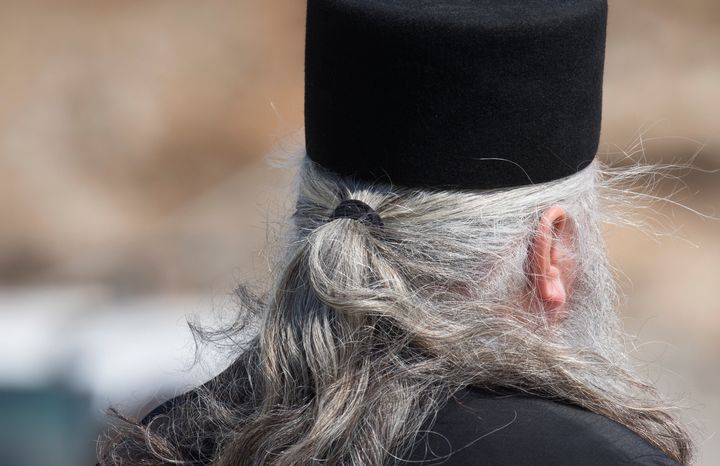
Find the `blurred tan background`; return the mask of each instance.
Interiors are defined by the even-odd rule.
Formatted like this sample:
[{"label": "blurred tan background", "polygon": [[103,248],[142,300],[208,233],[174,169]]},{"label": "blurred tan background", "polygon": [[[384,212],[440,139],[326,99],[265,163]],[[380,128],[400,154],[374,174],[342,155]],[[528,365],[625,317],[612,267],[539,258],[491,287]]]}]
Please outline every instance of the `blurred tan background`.
[{"label": "blurred tan background", "polygon": [[[51,393],[84,393],[92,428],[78,430],[83,462],[91,456],[100,410],[110,402],[137,409],[212,374],[214,365],[185,371],[193,349],[182,321],[190,313],[207,322],[232,305],[224,298],[234,281],[263,273],[266,227],[273,229],[286,210],[289,172],[266,163],[266,154],[298,151],[302,143],[304,0],[105,0],[0,1],[0,323],[6,336],[0,344],[0,385],[11,389],[13,407],[29,388],[64,387]],[[693,162],[700,170],[689,172],[675,200],[711,216],[720,216],[720,175],[706,172],[720,168],[720,2],[713,0],[610,0],[602,152],[615,160],[625,151],[654,162]],[[713,293],[720,284],[720,222],[659,203],[666,236],[660,238],[624,229],[608,231],[610,249],[628,297],[623,311],[629,330],[639,333],[640,357],[652,363],[651,375],[667,390],[684,396],[684,415],[694,426],[701,450],[700,464],[720,464],[720,304]],[[677,191],[678,185],[662,186],[663,192]]]}]

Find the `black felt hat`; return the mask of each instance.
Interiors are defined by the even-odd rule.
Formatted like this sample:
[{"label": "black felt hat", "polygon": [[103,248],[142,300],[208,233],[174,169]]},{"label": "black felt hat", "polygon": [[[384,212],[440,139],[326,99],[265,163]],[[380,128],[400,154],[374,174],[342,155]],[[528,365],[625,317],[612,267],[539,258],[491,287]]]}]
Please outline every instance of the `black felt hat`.
[{"label": "black felt hat", "polygon": [[414,187],[484,189],[540,183],[568,176],[587,166],[595,156],[599,140],[607,11],[607,0],[308,0],[307,21],[305,101],[306,149],[309,157],[323,166],[344,175]]}]

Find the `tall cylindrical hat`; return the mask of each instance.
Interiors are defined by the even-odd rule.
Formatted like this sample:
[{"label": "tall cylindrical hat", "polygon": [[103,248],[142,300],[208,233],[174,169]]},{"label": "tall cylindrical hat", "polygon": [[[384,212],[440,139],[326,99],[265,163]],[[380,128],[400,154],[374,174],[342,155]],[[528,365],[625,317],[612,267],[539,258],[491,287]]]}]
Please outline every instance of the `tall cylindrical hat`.
[{"label": "tall cylindrical hat", "polygon": [[308,0],[305,81],[306,154],[315,162],[342,175],[412,187],[474,189],[500,188],[546,182],[570,175],[586,167],[595,157],[599,141],[607,12],[607,0]]}]

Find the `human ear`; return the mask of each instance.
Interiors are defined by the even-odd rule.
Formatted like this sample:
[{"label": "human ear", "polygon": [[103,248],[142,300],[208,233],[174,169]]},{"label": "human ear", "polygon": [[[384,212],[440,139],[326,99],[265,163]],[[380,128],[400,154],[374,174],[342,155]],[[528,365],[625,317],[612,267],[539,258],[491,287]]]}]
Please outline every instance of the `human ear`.
[{"label": "human ear", "polygon": [[528,272],[535,296],[542,306],[542,310],[551,322],[561,321],[566,315],[568,297],[571,291],[576,263],[570,254],[575,235],[573,224],[563,208],[554,206],[543,212],[534,234],[529,254]]}]

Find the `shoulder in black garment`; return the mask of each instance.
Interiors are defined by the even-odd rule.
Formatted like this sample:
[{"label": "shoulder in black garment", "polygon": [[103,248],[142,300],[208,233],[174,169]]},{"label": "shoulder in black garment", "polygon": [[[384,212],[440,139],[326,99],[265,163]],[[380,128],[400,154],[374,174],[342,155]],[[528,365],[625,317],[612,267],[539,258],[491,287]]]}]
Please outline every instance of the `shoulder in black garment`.
[{"label": "shoulder in black garment", "polygon": [[[457,392],[437,413],[426,432],[419,434],[409,455],[395,464],[403,466],[420,465],[424,466],[437,465],[468,466],[495,465],[530,465],[534,466],[555,465],[608,466],[637,465],[678,465],[658,449],[627,428],[607,418],[578,407],[538,397],[519,394],[497,394],[473,388],[466,388]],[[161,404],[142,420],[146,424],[156,415],[169,413],[174,405],[192,399],[194,392],[190,392]],[[202,457],[197,451],[192,457]]]},{"label": "shoulder in black garment", "polygon": [[458,391],[439,412],[429,432],[419,435],[408,461],[397,463],[403,465],[520,465],[581,465],[585,466],[656,465],[678,465],[662,452],[625,427],[607,418],[578,407],[538,397],[515,394],[495,394],[471,388]]}]

